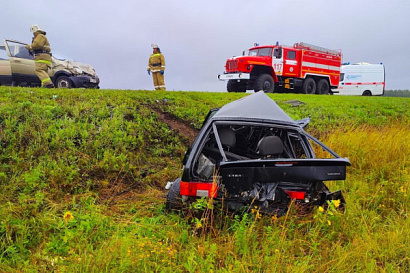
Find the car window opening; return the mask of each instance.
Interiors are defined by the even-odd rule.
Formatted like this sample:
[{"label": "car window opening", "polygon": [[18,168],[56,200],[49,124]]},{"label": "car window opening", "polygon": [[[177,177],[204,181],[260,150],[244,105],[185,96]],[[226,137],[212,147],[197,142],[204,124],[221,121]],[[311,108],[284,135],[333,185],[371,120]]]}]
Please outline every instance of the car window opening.
[{"label": "car window opening", "polygon": [[285,129],[268,126],[242,125],[217,125],[216,128],[222,151],[220,150],[214,129],[210,130],[201,148],[194,165],[194,175],[203,180],[208,181],[212,181],[213,176],[221,161],[227,161],[263,160],[282,159],[305,159],[314,157],[314,153],[305,146],[303,136],[294,130]]}]

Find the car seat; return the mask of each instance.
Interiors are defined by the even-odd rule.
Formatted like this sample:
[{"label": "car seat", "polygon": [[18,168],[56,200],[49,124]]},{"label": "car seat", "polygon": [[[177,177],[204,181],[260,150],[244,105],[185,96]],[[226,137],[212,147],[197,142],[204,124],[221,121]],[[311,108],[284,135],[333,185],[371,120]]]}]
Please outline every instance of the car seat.
[{"label": "car seat", "polygon": [[222,145],[224,152],[228,159],[229,160],[247,160],[250,158],[240,155],[238,155],[235,150],[236,140],[236,134],[231,128],[227,127],[221,127],[223,128],[218,128],[218,135]]},{"label": "car seat", "polygon": [[277,136],[265,136],[260,140],[258,144],[258,148],[259,154],[265,158],[276,158],[280,157],[283,152],[284,149],[282,140]]},{"label": "car seat", "polygon": [[235,132],[231,129],[227,127],[223,127],[223,128],[218,129],[218,133],[221,144],[225,147],[223,148],[227,148],[228,151],[235,147],[236,141],[236,136]]}]

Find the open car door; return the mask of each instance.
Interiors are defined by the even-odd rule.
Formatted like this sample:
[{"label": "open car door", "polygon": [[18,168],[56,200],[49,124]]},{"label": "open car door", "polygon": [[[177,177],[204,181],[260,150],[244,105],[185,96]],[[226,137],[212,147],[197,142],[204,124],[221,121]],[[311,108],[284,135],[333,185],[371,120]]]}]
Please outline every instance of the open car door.
[{"label": "open car door", "polygon": [[25,47],[25,44],[17,41],[9,40],[5,40],[5,45],[8,52],[10,62],[13,81],[18,85],[29,85],[40,86],[41,82],[40,81],[35,73],[35,67],[34,58]]},{"label": "open car door", "polygon": [[0,85],[11,85],[12,83],[12,75],[10,63],[9,59],[5,46],[3,45],[4,46],[0,46]]}]

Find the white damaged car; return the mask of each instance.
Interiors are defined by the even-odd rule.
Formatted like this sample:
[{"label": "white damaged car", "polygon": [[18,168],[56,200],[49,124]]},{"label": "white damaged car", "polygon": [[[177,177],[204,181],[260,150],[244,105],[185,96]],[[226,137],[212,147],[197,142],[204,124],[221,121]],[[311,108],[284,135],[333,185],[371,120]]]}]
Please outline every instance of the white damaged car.
[{"label": "white damaged car", "polygon": [[[35,64],[33,55],[25,48],[25,43],[12,40],[5,39],[3,45],[0,45],[0,85],[19,86],[41,86],[41,83],[34,71]],[[57,88],[99,88],[100,81],[94,70],[90,65],[76,62],[60,55],[52,52],[52,68],[49,72],[50,77]]]}]

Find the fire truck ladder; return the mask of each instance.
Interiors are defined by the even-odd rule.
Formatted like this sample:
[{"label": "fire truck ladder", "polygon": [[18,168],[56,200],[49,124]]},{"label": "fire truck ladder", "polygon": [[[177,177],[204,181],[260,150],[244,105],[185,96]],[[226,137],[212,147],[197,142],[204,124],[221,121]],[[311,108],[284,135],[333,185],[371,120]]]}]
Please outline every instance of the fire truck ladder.
[{"label": "fire truck ladder", "polygon": [[306,43],[300,42],[294,44],[294,48],[303,49],[311,50],[326,53],[336,55],[340,55],[340,52],[336,50],[327,49],[325,48],[313,45]]}]

